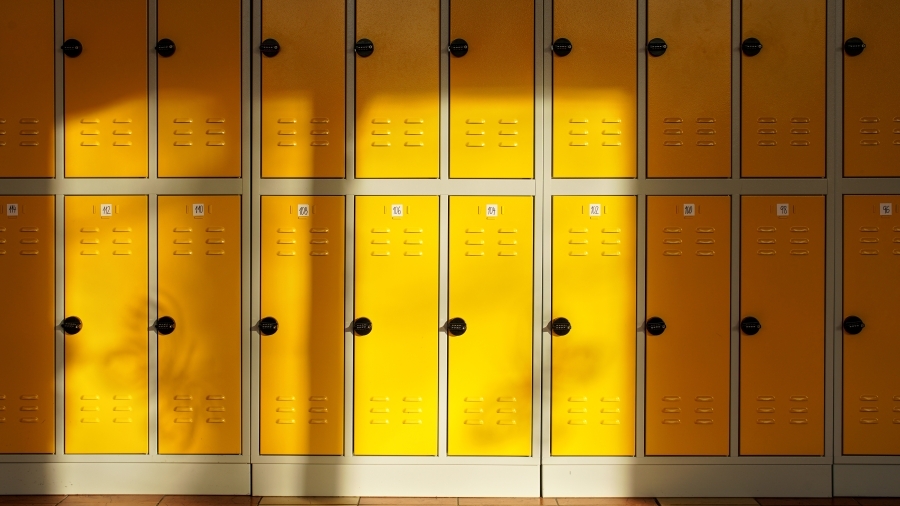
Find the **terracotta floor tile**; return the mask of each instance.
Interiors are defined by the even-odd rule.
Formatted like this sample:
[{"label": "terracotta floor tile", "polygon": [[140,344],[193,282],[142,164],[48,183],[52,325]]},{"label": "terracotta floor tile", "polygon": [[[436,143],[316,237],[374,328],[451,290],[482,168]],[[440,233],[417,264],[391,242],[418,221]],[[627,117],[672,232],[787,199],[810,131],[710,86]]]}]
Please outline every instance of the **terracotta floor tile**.
[{"label": "terracotta floor tile", "polygon": [[358,500],[360,505],[390,505],[395,506],[400,505],[423,506],[455,506],[459,503],[457,498],[437,497],[362,497]]},{"label": "terracotta floor tile", "polygon": [[853,498],[756,498],[757,502],[762,506],[858,506],[859,503]]},{"label": "terracotta floor tile", "polygon": [[656,506],[656,500],[652,498],[557,498],[556,500],[559,506]]},{"label": "terracotta floor tile", "polygon": [[359,497],[354,497],[349,496],[345,497],[265,497],[259,502],[260,506],[271,505],[329,505],[352,506],[359,503]]},{"label": "terracotta floor tile", "polygon": [[163,499],[164,495],[69,495],[61,502],[64,504],[71,504],[75,503],[79,504],[88,503],[148,503],[157,504]]},{"label": "terracotta floor tile", "polygon": [[900,506],[900,498],[854,498],[858,503],[863,506]]},{"label": "terracotta floor tile", "polygon": [[557,504],[555,498],[458,498],[459,506],[536,506],[547,505],[554,506]]},{"label": "terracotta floor tile", "polygon": [[751,498],[657,498],[658,503],[662,506],[691,506],[710,505],[723,506],[727,505],[744,506],[755,506],[759,504],[755,499]]},{"label": "terracotta floor tile", "polygon": [[254,504],[255,497],[248,496],[212,495],[169,495],[162,498],[160,504],[244,504]]},{"label": "terracotta floor tile", "polygon": [[0,503],[7,504],[13,503],[20,504],[57,504],[66,499],[66,495],[31,495],[23,496],[19,495],[17,496],[11,495],[9,496],[0,496]]}]

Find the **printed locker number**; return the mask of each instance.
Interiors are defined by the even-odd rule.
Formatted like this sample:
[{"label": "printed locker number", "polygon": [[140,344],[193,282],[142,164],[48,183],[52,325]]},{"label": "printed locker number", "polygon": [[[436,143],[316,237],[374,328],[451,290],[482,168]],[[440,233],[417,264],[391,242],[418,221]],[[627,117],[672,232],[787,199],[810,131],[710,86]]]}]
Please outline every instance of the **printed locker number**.
[{"label": "printed locker number", "polygon": [[402,218],[403,216],[403,205],[401,204],[392,204],[391,207],[391,214],[392,218]]},{"label": "printed locker number", "polygon": [[695,216],[696,211],[696,207],[694,203],[690,203],[688,204],[683,204],[683,215],[686,217],[691,217]]},{"label": "printed locker number", "polygon": [[17,217],[18,215],[19,208],[18,204],[14,203],[8,203],[6,206],[6,213],[8,217]]},{"label": "printed locker number", "polygon": [[308,204],[298,204],[297,209],[297,216],[300,218],[309,217],[310,215],[310,205]]},{"label": "printed locker number", "polygon": [[112,216],[113,212],[113,208],[111,204],[101,204],[100,209],[100,214],[101,218],[107,218]]},{"label": "printed locker number", "polygon": [[890,203],[881,203],[880,206],[880,215],[883,216],[891,216],[892,214],[892,204]]},{"label": "printed locker number", "polygon": [[499,208],[497,204],[487,204],[486,207],[486,211],[485,213],[487,218],[495,218],[498,216],[499,212]]},{"label": "printed locker number", "polygon": [[776,216],[782,217],[783,216],[789,216],[789,211],[790,207],[789,204],[785,203],[778,203],[780,204],[776,204]]},{"label": "printed locker number", "polygon": [[589,217],[600,217],[601,215],[602,209],[601,204],[589,204]]},{"label": "printed locker number", "polygon": [[194,204],[192,205],[193,217],[203,217],[205,214],[205,205],[201,203],[199,204]]}]

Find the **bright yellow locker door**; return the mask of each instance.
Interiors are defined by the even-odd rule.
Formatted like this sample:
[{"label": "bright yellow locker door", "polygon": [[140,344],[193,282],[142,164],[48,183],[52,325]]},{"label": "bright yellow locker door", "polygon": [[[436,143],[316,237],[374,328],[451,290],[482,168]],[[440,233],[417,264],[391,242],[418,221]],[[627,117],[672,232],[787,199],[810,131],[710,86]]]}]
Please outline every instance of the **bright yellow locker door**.
[{"label": "bright yellow locker door", "polygon": [[554,4],[553,67],[553,177],[636,177],[637,64],[636,48],[637,28],[637,3],[633,0],[616,0],[604,2],[593,0],[556,0]]},{"label": "bright yellow locker door", "polygon": [[142,454],[148,451],[148,243],[147,196],[66,196],[65,201],[65,338],[65,452],[72,454]]},{"label": "bright yellow locker door", "polygon": [[728,455],[730,427],[730,376],[731,198],[726,196],[681,197],[653,196],[647,198],[646,351],[646,381],[645,446],[647,455]]},{"label": "bright yellow locker door", "polygon": [[896,273],[900,244],[900,198],[896,195],[844,196],[843,310],[843,455],[900,455],[900,433],[896,430],[900,420],[900,393],[897,389],[900,378],[895,362],[900,350],[893,328],[893,319],[900,296],[900,290],[892,273]]},{"label": "bright yellow locker door", "polygon": [[158,110],[158,160],[160,177],[241,177],[242,114],[241,75],[242,61],[241,0],[158,0],[157,8]]},{"label": "bright yellow locker door", "polygon": [[741,455],[824,455],[824,352],[825,198],[821,196],[742,196],[741,237],[741,388],[740,451]]},{"label": "bright yellow locker door", "polygon": [[450,175],[454,178],[533,178],[534,148],[534,0],[452,0],[450,27]]},{"label": "bright yellow locker door", "polygon": [[0,294],[0,319],[4,322],[0,329],[0,453],[53,453],[55,449],[55,219],[53,196],[2,196],[0,200],[0,279],[4,280],[4,287]]},{"label": "bright yellow locker door", "polygon": [[747,177],[825,177],[825,47],[826,0],[742,0],[742,72],[742,176]]},{"label": "bright yellow locker door", "polygon": [[439,199],[435,196],[356,197],[355,305],[354,310],[355,347],[354,352],[354,455],[436,455],[438,428],[438,339]]},{"label": "bright yellow locker door", "polygon": [[344,178],[345,148],[345,2],[338,0],[305,1],[289,0],[262,0],[262,68],[262,132],[262,177],[315,177]]},{"label": "bright yellow locker door", "polygon": [[158,202],[158,318],[156,322],[159,364],[158,409],[159,454],[239,454],[241,450],[241,203],[241,196],[159,196]]},{"label": "bright yellow locker door", "polygon": [[448,454],[482,456],[527,456],[531,454],[532,434],[532,345],[534,296],[533,291],[533,197],[472,197],[454,196],[450,198],[449,295],[449,371]]},{"label": "bright yellow locker door", "polygon": [[261,320],[259,324],[261,344],[260,453],[284,455],[339,455],[343,454],[344,362],[344,196],[266,196],[262,198],[261,256]]},{"label": "bright yellow locker door", "polygon": [[65,43],[62,50],[65,55],[65,171],[67,177],[146,177],[148,173],[148,142],[147,5],[145,0],[65,0]]},{"label": "bright yellow locker door", "polygon": [[553,200],[552,343],[552,379],[551,450],[553,455],[614,455],[633,456],[635,449],[635,395],[636,249],[635,245],[636,209],[635,197],[593,197],[555,196]]},{"label": "bright yellow locker door", "polygon": [[648,176],[656,178],[701,177],[731,177],[731,35],[732,17],[730,0],[648,0],[647,86]]},{"label": "bright yellow locker door", "polygon": [[844,141],[844,174],[848,177],[900,176],[900,94],[896,94],[896,84],[900,74],[900,55],[894,45],[900,17],[900,2],[893,0],[844,0],[844,55],[843,59]]},{"label": "bright yellow locker door", "polygon": [[437,178],[439,173],[440,97],[440,50],[439,46],[440,4],[438,0],[361,0],[356,3],[356,178]]}]

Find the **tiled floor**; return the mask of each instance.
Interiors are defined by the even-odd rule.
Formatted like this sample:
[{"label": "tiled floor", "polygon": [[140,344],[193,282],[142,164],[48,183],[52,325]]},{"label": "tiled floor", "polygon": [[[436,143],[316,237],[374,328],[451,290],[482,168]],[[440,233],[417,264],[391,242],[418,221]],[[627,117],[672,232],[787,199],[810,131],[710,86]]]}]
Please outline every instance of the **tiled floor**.
[{"label": "tiled floor", "polygon": [[436,497],[414,498],[382,497],[261,497],[239,496],[174,496],[152,495],[49,495],[45,496],[0,496],[0,506],[206,506],[408,506],[900,506],[900,498],[836,498],[830,499],[726,498],[444,498]]}]

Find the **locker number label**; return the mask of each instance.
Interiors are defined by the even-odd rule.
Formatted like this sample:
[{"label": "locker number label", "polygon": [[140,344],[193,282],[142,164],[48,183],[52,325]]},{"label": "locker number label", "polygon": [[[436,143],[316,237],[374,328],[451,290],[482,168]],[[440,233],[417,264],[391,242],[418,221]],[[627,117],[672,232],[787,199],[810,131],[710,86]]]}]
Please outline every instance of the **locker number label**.
[{"label": "locker number label", "polygon": [[600,217],[601,215],[602,209],[601,204],[589,204],[589,217]]},{"label": "locker number label", "polygon": [[107,217],[111,217],[113,213],[113,208],[112,204],[101,204],[100,207],[100,217],[102,218]]},{"label": "locker number label", "polygon": [[205,204],[199,203],[198,204],[194,204],[192,205],[192,209],[193,217],[201,217],[205,216]]},{"label": "locker number label", "polygon": [[686,217],[691,217],[695,216],[696,212],[696,208],[695,204],[691,203],[685,203],[687,204],[683,204],[683,215]]},{"label": "locker number label", "polygon": [[19,207],[17,203],[10,203],[6,204],[6,215],[9,217],[17,217],[18,215]]},{"label": "locker number label", "polygon": [[392,218],[402,218],[403,216],[403,205],[401,204],[392,204],[391,207],[391,214]]},{"label": "locker number label", "polygon": [[892,204],[890,203],[881,203],[879,206],[881,216],[891,216],[892,214]]},{"label": "locker number label", "polygon": [[780,203],[776,205],[776,216],[789,216],[790,209],[790,205],[787,203]]},{"label": "locker number label", "polygon": [[310,205],[308,204],[298,204],[297,209],[297,215],[299,218],[303,218],[311,216],[310,215]]},{"label": "locker number label", "polygon": [[499,206],[496,204],[487,204],[485,207],[485,214],[487,218],[494,218],[498,217],[499,213]]}]

